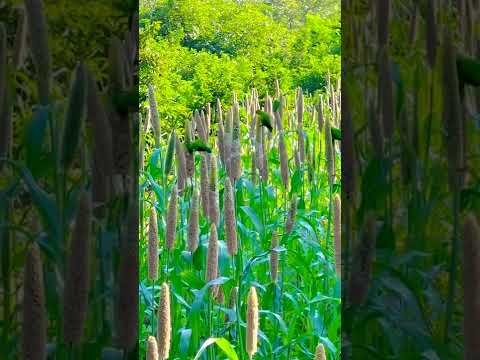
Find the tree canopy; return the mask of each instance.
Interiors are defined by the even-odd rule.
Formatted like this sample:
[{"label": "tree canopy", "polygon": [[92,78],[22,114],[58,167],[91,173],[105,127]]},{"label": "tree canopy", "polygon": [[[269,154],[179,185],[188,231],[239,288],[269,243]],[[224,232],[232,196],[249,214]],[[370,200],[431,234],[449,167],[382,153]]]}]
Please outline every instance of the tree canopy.
[{"label": "tree canopy", "polygon": [[309,93],[323,92],[329,74],[335,81],[340,75],[340,14],[338,1],[306,0],[166,0],[155,1],[145,0],[140,3],[140,93],[146,95],[148,83],[155,87],[159,106],[159,114],[162,120],[174,126],[191,116],[192,111],[220,98],[224,102],[230,102],[234,92],[241,97],[255,86],[261,95],[274,92],[274,80],[279,79],[282,89],[287,91],[300,86]]}]

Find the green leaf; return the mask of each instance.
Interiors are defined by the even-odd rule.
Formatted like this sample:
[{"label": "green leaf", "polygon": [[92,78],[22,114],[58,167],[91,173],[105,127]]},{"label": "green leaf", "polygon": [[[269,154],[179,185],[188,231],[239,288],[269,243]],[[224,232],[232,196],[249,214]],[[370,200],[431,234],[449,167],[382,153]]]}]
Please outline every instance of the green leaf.
[{"label": "green leaf", "polygon": [[273,110],[274,112],[278,112],[280,109],[281,104],[280,100],[276,99],[273,102]]},{"label": "green leaf", "polygon": [[291,182],[291,192],[294,194],[299,192],[303,184],[303,173],[302,171],[297,169],[294,173]]},{"label": "green leaf", "polygon": [[45,152],[43,148],[43,144],[46,136],[46,132],[49,118],[49,111],[47,107],[39,107],[35,112],[32,119],[26,127],[25,140],[25,149],[26,165],[34,175],[38,175],[41,171],[43,174],[48,167],[45,166]]},{"label": "green leaf", "polygon": [[52,236],[55,251],[58,251],[58,243],[60,236],[59,214],[55,203],[49,195],[37,184],[29,170],[23,166],[19,169],[23,179],[29,190],[32,200],[45,224],[49,229]]},{"label": "green leaf", "polygon": [[192,315],[201,310],[201,305],[203,304],[203,300],[209,288],[215,285],[221,285],[225,283],[231,279],[227,277],[220,277],[218,278],[210,281],[201,289],[196,293],[194,301],[192,304],[191,311],[191,315]]},{"label": "green leaf", "polygon": [[155,148],[157,149],[154,149],[151,155],[149,160],[148,171],[151,176],[156,179],[160,177],[161,175],[161,167],[160,163],[161,151],[159,148]]},{"label": "green leaf", "polygon": [[198,246],[196,250],[192,255],[193,264],[195,269],[200,271],[201,269],[202,271],[202,264],[203,260],[205,257],[205,251],[203,247],[202,246]]},{"label": "green leaf", "polygon": [[329,302],[340,303],[341,300],[339,298],[331,297],[320,294],[316,296],[308,303],[313,304],[325,301]]},{"label": "green leaf", "polygon": [[244,212],[249,218],[253,224],[256,230],[259,234],[263,234],[263,230],[264,228],[262,224],[254,210],[251,207],[247,206],[241,206],[241,208]]},{"label": "green leaf", "polygon": [[265,315],[270,318],[274,318],[278,323],[281,331],[285,333],[286,334],[288,334],[288,329],[282,317],[278,314],[271,311],[265,310],[260,310],[259,313]]},{"label": "green leaf", "polygon": [[319,336],[320,340],[325,346],[328,350],[330,352],[333,354],[336,354],[337,352],[337,350],[334,344],[326,337]]},{"label": "green leaf", "polygon": [[184,357],[186,357],[188,354],[189,347],[192,334],[192,329],[187,329],[184,328],[180,329],[180,340],[179,347],[180,355]]},{"label": "green leaf", "polygon": [[229,341],[224,338],[208,338],[203,344],[197,353],[194,359],[194,360],[198,360],[207,347],[213,344],[216,344],[223,352],[228,358],[230,360],[238,360],[238,356]]}]

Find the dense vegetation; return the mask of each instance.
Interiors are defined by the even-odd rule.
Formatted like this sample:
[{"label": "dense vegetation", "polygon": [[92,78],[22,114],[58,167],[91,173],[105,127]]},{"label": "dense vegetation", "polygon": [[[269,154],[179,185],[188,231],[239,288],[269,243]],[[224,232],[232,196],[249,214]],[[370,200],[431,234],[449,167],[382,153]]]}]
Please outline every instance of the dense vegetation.
[{"label": "dense vegetation", "polygon": [[[134,145],[125,146],[125,140],[133,137],[117,124],[133,122],[134,114],[119,109],[113,98],[118,93],[137,88],[135,65],[138,60],[135,46],[126,46],[136,43],[137,20],[125,11],[131,2],[96,1],[88,4],[68,1],[2,1],[0,8],[0,333],[0,359],[100,359],[137,358],[137,310],[119,312],[126,303],[136,299],[136,245],[136,225],[132,220],[131,238],[125,236],[125,217],[136,219],[136,197],[125,184],[132,176]],[[121,145],[112,150],[112,137]],[[113,190],[113,176],[117,185]]]},{"label": "dense vegetation", "polygon": [[[321,9],[324,2],[307,2],[211,1],[165,1],[144,3],[141,10],[140,89],[145,101],[142,110],[140,168],[140,353],[148,359],[311,359],[340,359],[340,181],[340,117],[338,5]],[[313,11],[298,5],[318,5]]]},{"label": "dense vegetation", "polygon": [[478,90],[480,69],[478,46],[479,14],[477,1],[444,2],[407,0],[377,2],[378,7],[367,6],[364,0],[347,1],[342,9],[343,72],[342,113],[343,138],[342,161],[344,186],[343,217],[344,277],[342,324],[344,344],[342,352],[349,359],[475,359],[479,357],[480,344],[477,325],[480,320],[480,261],[480,229],[478,225],[480,211],[479,142],[479,123],[480,99]]},{"label": "dense vegetation", "polygon": [[167,1],[141,2],[140,17],[140,91],[144,100],[148,84],[154,85],[159,102],[158,111],[164,125],[170,128],[183,123],[191,114],[193,110],[202,108],[206,103],[214,103],[218,97],[224,103],[231,103],[233,91],[242,99],[253,86],[262,94],[274,92],[274,79],[279,79],[283,89],[294,89],[299,85],[308,93],[323,91],[330,73],[334,82],[339,78],[340,66],[340,1],[277,1],[187,0]]}]

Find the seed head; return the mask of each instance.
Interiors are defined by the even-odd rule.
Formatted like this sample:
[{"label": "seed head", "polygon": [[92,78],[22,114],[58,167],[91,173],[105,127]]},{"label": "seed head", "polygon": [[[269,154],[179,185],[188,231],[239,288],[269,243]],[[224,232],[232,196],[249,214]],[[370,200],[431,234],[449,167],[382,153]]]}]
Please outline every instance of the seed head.
[{"label": "seed head", "polygon": [[199,195],[197,190],[195,189],[192,197],[190,210],[190,214],[188,226],[188,248],[191,253],[195,252],[198,247],[199,233]]},{"label": "seed head", "polygon": [[298,88],[297,89],[296,104],[297,122],[298,128],[301,129],[303,128],[303,120],[304,104],[303,91],[301,87],[300,87]]},{"label": "seed head", "polygon": [[[202,122],[202,126],[205,132],[205,136],[206,141],[204,142],[208,142],[209,138],[210,128],[210,118],[208,114],[206,114],[204,110],[201,110],[200,115],[201,120]],[[207,104],[208,112],[210,112],[209,107],[211,105]]]},{"label": "seed head", "polygon": [[[103,178],[107,179],[106,190],[109,189],[110,180],[113,174],[113,150],[112,131],[105,107],[102,101],[100,94],[98,90],[97,83],[92,72],[87,70],[87,79],[88,83],[87,98],[87,119],[91,124],[93,131],[93,155],[95,167],[94,170],[97,173],[91,176],[97,178]],[[109,196],[108,191],[105,191],[105,196],[96,196],[96,192],[93,188],[93,202],[105,202]]]},{"label": "seed head", "polygon": [[278,234],[275,231],[272,235],[271,243],[270,264],[270,271],[271,279],[274,284],[277,280],[278,270],[279,255],[276,249],[275,248],[279,246]]},{"label": "seed head", "polygon": [[[238,287],[235,287],[231,289],[229,296],[228,308],[234,310],[236,309],[236,304],[238,293]],[[226,323],[230,321],[230,319],[227,313],[225,313],[225,315],[224,319]]]},{"label": "seed head", "polygon": [[254,354],[257,352],[257,348],[259,321],[259,307],[257,295],[255,287],[252,286],[249,291],[248,295],[247,306],[247,319],[246,342],[246,351],[250,359],[252,359]]},{"label": "seed head", "polygon": [[281,96],[281,93],[279,81],[278,79],[275,79],[275,97],[278,98]]},{"label": "seed head", "polygon": [[23,66],[25,57],[26,40],[27,32],[27,18],[24,9],[18,9],[19,13],[15,38],[14,53],[13,63],[15,67],[15,69],[19,69]]},{"label": "seed head", "polygon": [[[195,172],[195,168],[194,153],[187,150],[186,146],[184,146],[183,150],[185,155],[186,163],[186,174],[189,179],[192,179]],[[189,144],[192,140],[193,136],[192,133],[191,124],[189,120],[186,120],[185,125],[185,144]]]},{"label": "seed head", "polygon": [[384,47],[387,43],[388,38],[389,34],[389,24],[390,4],[390,0],[382,0],[377,2],[377,10],[378,26],[377,33],[378,39],[378,43],[380,47]]},{"label": "seed head", "polygon": [[294,155],[295,167],[298,169],[302,168],[301,167],[300,155],[298,149],[294,149]]},{"label": "seed head", "polygon": [[80,62],[75,68],[72,77],[69,96],[63,124],[63,128],[60,143],[61,141],[60,160],[60,164],[64,170],[67,170],[73,159],[78,146],[81,135],[81,130],[87,114],[87,91],[88,87],[87,80],[87,73],[85,65]]},{"label": "seed head", "polygon": [[194,154],[189,152],[186,148],[184,148],[184,152],[186,163],[186,173],[188,178],[191,179],[192,179],[195,172],[195,165]]},{"label": "seed head", "polygon": [[149,279],[153,280],[157,280],[158,276],[158,231],[157,214],[155,208],[156,207],[152,207],[149,219],[148,240],[148,258],[149,260],[148,265],[148,269]]},{"label": "seed head", "polygon": [[376,240],[375,219],[375,215],[372,213],[368,213],[364,224],[362,238],[354,252],[353,264],[348,286],[348,292],[347,297],[351,304],[360,305],[365,301],[368,291],[371,273],[371,265],[373,261]]},{"label": "seed head", "polygon": [[[210,236],[208,245],[207,256],[207,262],[206,281],[208,282],[217,278],[218,276],[218,239],[216,225],[212,222],[210,229]],[[212,291],[212,295],[215,296],[217,292],[217,286],[213,286],[211,289]]]},{"label": "seed head", "polygon": [[231,159],[233,155],[232,153],[233,145],[233,112],[231,108],[227,113],[227,115],[224,132],[224,157],[226,170],[228,175],[230,176],[232,170],[231,167],[232,163]]},{"label": "seed head", "polygon": [[317,106],[317,113],[318,131],[321,132],[322,132],[324,122],[323,107],[323,96],[321,95],[320,99]]},{"label": "seed head", "polygon": [[238,294],[238,287],[233,287],[231,290],[229,298],[229,308],[231,309],[235,309],[236,307],[237,298]]},{"label": "seed head", "polygon": [[328,174],[329,184],[333,184],[335,177],[334,154],[332,139],[330,121],[326,118],[325,125],[325,149],[326,147],[325,153],[326,163]]},{"label": "seed head", "polygon": [[186,162],[184,149],[183,144],[181,144],[178,138],[179,137],[176,137],[175,148],[176,157],[177,163],[176,161],[177,175],[177,185],[179,193],[180,194],[182,194],[185,188],[186,177],[187,175]]},{"label": "seed head", "polygon": [[462,116],[462,110],[459,89],[459,83],[456,64],[456,52],[450,32],[446,30],[444,36],[443,67],[442,71],[443,89],[443,123],[445,131],[445,140],[446,144],[449,170],[449,180],[452,191],[457,191],[457,189],[463,185],[463,140],[462,130],[463,125]]},{"label": "seed head", "polygon": [[225,180],[224,199],[225,234],[228,254],[231,256],[235,256],[237,254],[238,246],[237,241],[236,220],[234,200],[234,194],[231,182],[228,176]]},{"label": "seed head", "polygon": [[299,163],[302,164],[305,162],[305,146],[304,133],[303,129],[299,127],[298,130],[298,147],[299,159]]},{"label": "seed head", "polygon": [[206,127],[208,131],[208,133],[210,132],[211,120],[211,104],[209,103],[207,103],[205,111],[205,117]]},{"label": "seed head", "polygon": [[43,272],[40,251],[36,242],[30,246],[27,253],[24,273],[23,296],[23,310],[22,333],[22,351],[25,359],[29,359],[42,360],[46,359],[45,344],[46,346],[46,327],[45,298],[44,291]]},{"label": "seed head", "polygon": [[158,148],[160,145],[161,132],[159,119],[158,112],[157,104],[155,96],[155,93],[153,85],[149,84],[148,89],[149,111],[149,112],[155,140],[155,146]]},{"label": "seed head", "polygon": [[172,190],[170,197],[169,207],[168,209],[167,216],[166,239],[166,245],[168,250],[173,250],[176,234],[177,210],[177,190],[176,185]]},{"label": "seed head", "polygon": [[25,7],[27,15],[27,22],[29,30],[32,55],[37,74],[38,84],[38,91],[41,105],[47,105],[49,101],[51,72],[51,61],[48,43],[48,29],[42,0],[25,0]]},{"label": "seed head", "polygon": [[277,111],[274,112],[274,118],[276,126],[277,129],[279,133],[283,130],[282,117],[283,119],[282,109],[283,105],[282,100],[283,102],[283,97],[282,97],[278,100],[276,100],[278,108]]},{"label": "seed head", "polygon": [[158,360],[158,348],[156,338],[152,336],[149,336],[147,342],[147,360]]},{"label": "seed head", "polygon": [[437,35],[436,14],[435,0],[428,0],[427,3],[426,26],[427,26],[426,33],[427,61],[431,69],[435,66],[436,59]]},{"label": "seed head", "polygon": [[251,159],[251,180],[254,185],[256,184],[257,176],[256,157],[256,155],[255,151],[250,151],[249,155]]},{"label": "seed head", "polygon": [[194,115],[194,121],[196,126],[197,132],[200,138],[204,143],[208,143],[207,131],[205,127],[204,120],[203,122],[202,115],[197,111],[199,110],[195,110]]},{"label": "seed head", "polygon": [[326,360],[326,356],[325,351],[323,344],[319,343],[317,346],[315,354],[315,360]]},{"label": "seed head", "polygon": [[172,131],[169,140],[167,151],[165,158],[164,165],[164,174],[168,176],[171,170],[173,161],[173,158],[175,150],[176,139],[176,135],[175,131]]},{"label": "seed head", "polygon": [[[137,344],[138,338],[138,295],[137,297],[139,279],[138,268],[138,246],[137,242],[138,232],[138,221],[134,221],[130,220],[129,230],[124,234],[128,236],[128,241],[124,241],[120,252],[121,258],[117,275],[118,281],[118,302],[117,306],[118,326],[118,346],[125,349],[130,350]],[[136,211],[131,213],[138,217],[138,212]]]},{"label": "seed head", "polygon": [[288,190],[289,182],[289,176],[290,176],[289,172],[288,163],[288,157],[284,138],[283,131],[279,131],[279,146],[280,162],[280,166],[282,182],[285,188],[285,190]]},{"label": "seed head", "polygon": [[67,263],[67,275],[65,280],[64,297],[63,322],[63,331],[65,343],[70,344],[79,344],[82,338],[87,312],[87,307],[90,281],[89,274],[89,260],[91,229],[91,201],[89,192],[83,191],[80,195],[79,206],[77,210],[73,231],[70,241]]},{"label": "seed head", "polygon": [[212,155],[210,159],[210,171],[209,176],[210,174],[209,191],[209,198],[208,202],[209,206],[209,217],[211,222],[218,226],[219,222],[219,201],[217,183],[217,165],[215,156]]},{"label": "seed head", "polygon": [[220,156],[223,164],[225,165],[225,158],[224,137],[224,133],[223,122],[219,122],[218,124],[217,137],[217,143]]},{"label": "seed head", "polygon": [[221,305],[224,305],[225,301],[225,296],[224,291],[222,286],[218,286],[216,296],[215,298],[217,302]]},{"label": "seed head", "polygon": [[223,121],[223,115],[221,102],[219,98],[217,98],[216,105],[216,118],[218,123],[224,122]]},{"label": "seed head", "polygon": [[111,89],[114,91],[124,91],[126,84],[126,74],[125,49],[124,43],[118,37],[114,36],[110,39],[109,54],[109,78]]},{"label": "seed head", "polygon": [[209,217],[209,174],[208,155],[202,153],[201,157],[200,174],[200,191],[202,203],[202,207],[205,217]]},{"label": "seed head", "polygon": [[241,157],[240,150],[241,152],[240,137],[240,123],[239,106],[236,102],[233,109],[233,119],[232,138],[231,153],[232,151],[231,160],[231,176],[232,180],[238,180],[241,175]]},{"label": "seed head", "polygon": [[161,287],[160,296],[160,303],[158,313],[157,338],[158,351],[159,355],[159,360],[164,360],[169,358],[171,338],[170,296],[170,292],[169,287],[167,283],[163,283]]},{"label": "seed head", "polygon": [[287,220],[285,226],[285,232],[287,235],[290,234],[293,229],[293,227],[295,223],[295,219],[297,208],[297,197],[298,196],[294,195],[291,201],[290,208],[289,208]]},{"label": "seed head", "polygon": [[257,119],[256,110],[257,110],[255,101],[251,101],[253,102],[250,105],[250,118],[251,120],[249,126],[249,135],[251,142],[254,147],[255,144],[255,138],[257,126],[257,124],[256,117]]}]

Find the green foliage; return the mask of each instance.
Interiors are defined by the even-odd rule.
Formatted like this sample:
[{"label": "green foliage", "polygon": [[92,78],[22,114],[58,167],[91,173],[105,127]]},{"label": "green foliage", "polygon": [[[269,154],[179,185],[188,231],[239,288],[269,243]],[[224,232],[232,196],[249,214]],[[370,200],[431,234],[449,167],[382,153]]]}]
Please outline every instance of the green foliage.
[{"label": "green foliage", "polygon": [[335,82],[340,73],[340,21],[338,1],[276,1],[182,0],[174,1],[164,0],[155,2],[143,1],[140,8],[140,87],[141,99],[146,94],[148,83],[155,86],[159,103],[159,116],[167,125],[166,131],[178,126],[191,116],[192,110],[200,109],[207,103],[214,103],[218,97],[224,103],[231,103],[234,91],[240,99],[254,86],[261,95],[275,93],[274,80],[278,79],[286,91],[301,86],[307,93],[323,92],[329,73]]}]

